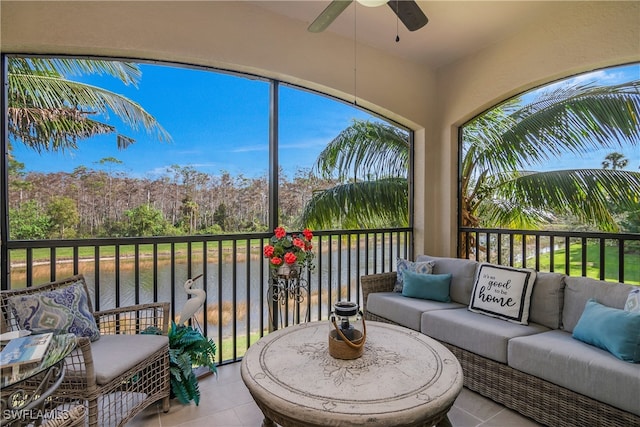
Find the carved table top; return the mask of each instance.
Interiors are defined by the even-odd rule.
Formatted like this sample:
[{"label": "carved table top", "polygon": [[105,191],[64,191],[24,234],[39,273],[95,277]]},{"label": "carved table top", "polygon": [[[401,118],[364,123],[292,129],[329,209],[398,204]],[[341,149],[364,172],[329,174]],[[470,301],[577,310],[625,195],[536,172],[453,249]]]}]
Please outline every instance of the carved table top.
[{"label": "carved table top", "polygon": [[332,325],[328,321],[302,324],[278,330],[264,337],[249,348],[242,361],[241,375],[250,392],[267,418],[285,426],[328,426],[400,426],[426,425],[437,421],[445,415],[462,388],[462,371],[459,363],[452,353],[439,343],[419,332],[386,323],[367,322],[367,338],[363,356],[354,360],[339,360],[330,356],[328,350],[328,335]]}]

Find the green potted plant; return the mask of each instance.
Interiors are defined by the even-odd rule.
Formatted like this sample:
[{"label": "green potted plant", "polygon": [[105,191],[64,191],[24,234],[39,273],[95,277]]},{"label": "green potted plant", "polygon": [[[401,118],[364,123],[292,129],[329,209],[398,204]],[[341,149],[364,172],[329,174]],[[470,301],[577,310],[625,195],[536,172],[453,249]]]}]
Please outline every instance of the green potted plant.
[{"label": "green potted plant", "polygon": [[215,359],[216,345],[212,339],[208,339],[199,331],[189,326],[173,322],[168,334],[169,342],[170,371],[171,391],[182,404],[188,404],[192,399],[198,406],[200,397],[197,378],[192,368],[207,367],[212,373],[216,373]]},{"label": "green potted plant", "polygon": [[[199,406],[200,394],[198,386],[198,379],[193,368],[206,367],[213,373],[217,372],[215,362],[216,344],[212,339],[208,339],[198,330],[183,324],[177,325],[173,320],[168,333],[169,343],[170,375],[171,392],[172,397],[176,397],[182,404],[189,404],[192,400]],[[160,330],[152,327],[142,332],[149,334],[160,334]]]}]

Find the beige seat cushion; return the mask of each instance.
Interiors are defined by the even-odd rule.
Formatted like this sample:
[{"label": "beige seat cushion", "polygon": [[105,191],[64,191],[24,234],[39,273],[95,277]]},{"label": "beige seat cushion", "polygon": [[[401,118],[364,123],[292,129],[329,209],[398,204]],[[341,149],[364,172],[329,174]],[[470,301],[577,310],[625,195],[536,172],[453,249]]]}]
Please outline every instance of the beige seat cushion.
[{"label": "beige seat cushion", "polygon": [[97,384],[102,385],[106,384],[129,369],[139,364],[159,350],[168,345],[168,337],[157,335],[102,335],[100,340],[91,343],[91,347]]},{"label": "beige seat cushion", "polygon": [[620,360],[606,351],[574,339],[570,333],[558,330],[510,339],[508,346],[508,355],[509,365],[514,368],[595,399],[640,416],[640,364],[631,363]]},{"label": "beige seat cushion", "polygon": [[469,311],[465,308],[460,309],[436,310],[423,313],[421,320],[421,332],[439,341],[445,342],[490,359],[503,363],[507,363],[507,348],[509,340],[515,337],[525,336],[547,331],[547,327],[533,323],[526,325],[517,324],[500,319]]},{"label": "beige seat cushion", "polygon": [[367,305],[367,311],[406,327],[419,331],[422,314],[427,311],[436,310],[460,308],[465,308],[462,304],[452,302],[448,303],[429,300],[405,297],[401,293],[395,292],[377,292],[369,294]]}]

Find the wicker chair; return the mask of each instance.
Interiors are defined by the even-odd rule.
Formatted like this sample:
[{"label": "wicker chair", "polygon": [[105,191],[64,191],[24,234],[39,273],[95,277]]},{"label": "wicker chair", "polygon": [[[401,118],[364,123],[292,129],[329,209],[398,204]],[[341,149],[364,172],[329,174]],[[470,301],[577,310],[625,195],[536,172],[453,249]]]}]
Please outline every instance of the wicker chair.
[{"label": "wicker chair", "polygon": [[[78,405],[86,406],[89,427],[123,426],[137,414],[150,405],[162,399],[162,407],[166,413],[169,409],[170,389],[168,340],[167,336],[169,321],[169,303],[158,303],[138,305],[96,312],[92,308],[91,299],[87,298],[90,311],[93,315],[100,331],[100,339],[92,343],[87,337],[77,337],[77,348],[65,359],[66,375],[53,396],[58,407],[68,411]],[[9,304],[9,298],[18,295],[30,295],[61,288],[79,282],[83,285],[86,296],[90,295],[83,275],[77,275],[66,279],[28,288],[4,291],[0,292],[1,322],[8,331],[20,329]],[[163,335],[139,334],[147,328],[161,331]]]}]

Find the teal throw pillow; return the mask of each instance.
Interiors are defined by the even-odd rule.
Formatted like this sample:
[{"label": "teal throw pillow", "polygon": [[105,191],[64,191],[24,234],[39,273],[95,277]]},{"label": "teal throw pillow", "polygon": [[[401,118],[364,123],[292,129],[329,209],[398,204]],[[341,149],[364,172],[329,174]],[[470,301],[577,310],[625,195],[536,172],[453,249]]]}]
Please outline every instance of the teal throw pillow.
[{"label": "teal throw pillow", "polygon": [[422,274],[409,271],[404,271],[404,282],[402,291],[402,295],[408,297],[432,300],[443,302],[452,302],[449,294],[452,274]]},{"label": "teal throw pillow", "polygon": [[630,312],[606,306],[599,303],[594,299],[589,299],[581,316],[573,332],[573,337],[584,342],[608,351],[621,360],[636,363],[640,362],[640,312]]}]

